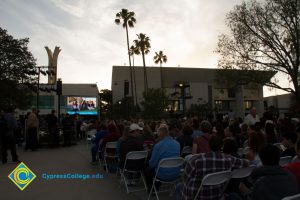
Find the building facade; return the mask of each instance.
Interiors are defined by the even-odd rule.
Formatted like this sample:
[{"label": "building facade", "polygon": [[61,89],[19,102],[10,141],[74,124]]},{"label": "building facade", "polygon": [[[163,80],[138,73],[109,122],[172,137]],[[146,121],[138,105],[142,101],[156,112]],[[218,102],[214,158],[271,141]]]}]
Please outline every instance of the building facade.
[{"label": "building facade", "polygon": [[[228,84],[224,83],[224,77],[222,77],[222,70],[209,68],[196,68],[174,67],[162,67],[162,78],[160,74],[161,72],[159,67],[146,67],[148,83],[148,88],[164,88],[170,97],[170,107],[175,111],[182,110],[184,105],[188,109],[193,104],[210,104],[214,110],[219,113],[223,113],[234,112],[237,117],[244,117],[245,113],[253,106],[257,108],[259,114],[262,114],[264,109],[263,102],[263,90],[262,85],[256,85],[253,88],[253,84],[238,83],[233,86],[235,87],[229,87]],[[113,102],[115,103],[125,97],[124,89],[126,84],[130,84],[130,71],[128,66],[113,66],[112,71],[112,82]],[[143,100],[144,84],[144,78],[143,67],[136,66],[132,68],[135,75],[136,89],[137,101],[140,102]],[[129,94],[126,96],[132,96],[131,86],[126,85],[129,89]],[[274,74],[265,73],[269,80]],[[242,71],[237,72],[242,74]]]},{"label": "building facade", "polygon": [[[60,97],[60,113],[63,114],[69,112],[70,114],[74,114],[68,104],[70,105],[70,99],[77,97],[80,98],[82,97],[90,99],[96,99],[94,100],[97,105],[93,105],[97,108],[97,113],[98,115],[100,111],[99,102],[99,91],[97,85],[98,84],[62,84],[62,94]],[[47,91],[49,92],[43,91],[49,89],[52,87],[57,87],[55,85],[41,84],[40,85],[40,89],[43,90],[39,92],[39,108],[40,112],[38,112],[42,115],[51,113],[51,110],[58,110],[58,96],[54,90],[49,90]],[[33,97],[32,102],[32,107],[37,107],[37,100],[36,93]],[[27,111],[21,111],[23,114]],[[95,111],[91,114],[95,115]]]}]

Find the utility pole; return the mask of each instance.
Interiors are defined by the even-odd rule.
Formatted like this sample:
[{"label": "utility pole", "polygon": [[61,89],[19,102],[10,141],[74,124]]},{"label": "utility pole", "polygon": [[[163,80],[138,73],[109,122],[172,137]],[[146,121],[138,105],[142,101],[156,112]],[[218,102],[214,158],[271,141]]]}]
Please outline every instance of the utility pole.
[{"label": "utility pole", "polygon": [[58,79],[56,83],[57,85],[56,91],[58,96],[58,110],[57,108],[58,112],[58,122],[60,125],[60,97],[62,94],[62,80],[60,79]]}]

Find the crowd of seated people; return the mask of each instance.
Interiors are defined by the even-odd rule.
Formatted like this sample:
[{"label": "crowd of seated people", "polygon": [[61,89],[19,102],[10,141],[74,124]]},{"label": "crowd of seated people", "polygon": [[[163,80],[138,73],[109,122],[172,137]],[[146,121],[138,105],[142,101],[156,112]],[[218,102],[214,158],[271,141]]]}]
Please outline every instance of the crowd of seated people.
[{"label": "crowd of seated people", "polygon": [[[120,168],[124,167],[126,156],[129,152],[144,150],[148,151],[148,158],[144,168],[144,176],[146,180],[148,190],[150,189],[160,161],[165,158],[180,157],[184,147],[191,147],[191,155],[186,157],[182,176],[182,182],[177,184],[177,195],[178,199],[193,199],[204,176],[210,173],[247,167],[252,165],[256,167],[251,176],[247,181],[239,181],[230,192],[239,193],[234,198],[242,198],[250,194],[252,199],[273,199],[267,193],[264,197],[260,197],[260,185],[264,185],[266,191],[271,191],[277,187],[283,187],[272,195],[279,196],[274,199],[280,199],[286,196],[299,193],[300,173],[300,151],[299,132],[300,122],[295,119],[269,119],[259,118],[254,107],[245,119],[225,118],[214,121],[203,119],[193,118],[187,119],[151,121],[141,120],[125,120],[101,122],[96,135],[92,149],[92,161],[95,162],[97,150],[104,151],[106,143],[114,141],[117,142],[118,165]],[[205,188],[198,194],[198,199],[221,199],[224,188],[220,187]],[[168,171],[160,170],[157,175],[164,180],[173,179],[181,173],[179,168]],[[291,162],[284,167],[279,166],[280,157],[291,156]],[[267,184],[274,179],[280,180],[273,188]],[[260,181],[266,174],[271,176],[269,180]],[[160,182],[154,183],[157,190],[160,188]],[[285,184],[290,185],[289,189],[285,191]],[[131,168],[136,167],[133,163]],[[267,173],[270,168],[270,174]]]}]

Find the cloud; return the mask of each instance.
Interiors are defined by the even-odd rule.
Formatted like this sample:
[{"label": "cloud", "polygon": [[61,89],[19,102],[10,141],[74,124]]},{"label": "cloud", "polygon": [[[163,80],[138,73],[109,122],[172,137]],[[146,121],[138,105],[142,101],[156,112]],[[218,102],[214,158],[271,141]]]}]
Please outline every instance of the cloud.
[{"label": "cloud", "polygon": [[[30,0],[26,1],[18,0],[11,1],[3,0],[0,3],[0,23],[2,27],[8,29],[9,33],[18,38],[23,37],[30,37],[30,42],[29,46],[37,60],[38,65],[48,65],[47,54],[43,46],[49,46],[50,50],[59,45],[62,50],[58,59],[58,76],[62,78],[64,82],[97,82],[100,88],[111,88],[111,70],[113,65],[128,65],[127,47],[125,29],[114,24],[115,14],[124,8],[135,12],[137,21],[134,28],[129,29],[130,43],[136,38],[138,33],[145,33],[150,37],[152,49],[146,57],[146,65],[151,66],[155,65],[153,61],[154,52],[163,50],[168,57],[168,63],[163,66],[202,67],[216,67],[218,55],[213,52],[216,47],[219,33],[226,32],[225,16],[232,8],[243,0],[212,0],[208,1],[200,0],[166,0],[162,1],[156,0],[139,1],[135,0],[118,0],[110,1],[100,0],[96,1],[78,0]],[[136,65],[142,65],[142,56],[135,56]]]}]

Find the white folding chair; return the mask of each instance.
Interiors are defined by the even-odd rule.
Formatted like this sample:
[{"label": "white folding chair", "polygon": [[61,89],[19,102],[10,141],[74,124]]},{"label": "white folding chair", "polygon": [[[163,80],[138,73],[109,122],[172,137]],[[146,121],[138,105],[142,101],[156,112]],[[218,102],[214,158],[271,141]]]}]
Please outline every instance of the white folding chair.
[{"label": "white folding chair", "polygon": [[273,145],[277,147],[280,151],[281,152],[282,152],[286,149],[282,143],[274,143]]},{"label": "white folding chair", "polygon": [[292,157],[290,156],[283,156],[285,157],[280,157],[279,164],[281,167],[284,167],[292,161]]},{"label": "white folding chair", "polygon": [[[148,151],[134,151],[127,153],[123,169],[120,169],[121,178],[120,183],[120,187],[123,181],[124,182],[126,189],[127,193],[145,190],[147,190],[147,186],[144,178],[142,172],[145,168],[145,166],[148,154]],[[144,185],[144,188],[141,189],[129,190],[128,186],[129,182],[126,176],[126,174],[132,174],[133,176],[137,174],[139,174],[140,175],[139,180],[143,179],[142,180]],[[137,164],[143,164],[143,166],[138,166],[135,170],[128,168],[127,163],[130,162],[140,162]]]},{"label": "white folding chair", "polygon": [[235,179],[246,178],[250,176],[254,168],[255,170],[256,166],[249,166],[249,167],[237,169],[235,169],[232,171],[232,175],[231,178]]},{"label": "white folding chair", "polygon": [[96,129],[93,129],[87,132],[86,133],[86,139],[87,149],[90,143],[91,144],[92,139],[94,138],[96,133],[97,133]]},{"label": "white folding chair", "polygon": [[300,162],[300,160],[298,156],[297,155],[293,157],[291,162],[293,163],[294,162]]},{"label": "white folding chair", "polygon": [[238,148],[237,153],[238,155],[242,157],[244,154],[244,148]]},{"label": "white folding chair", "polygon": [[107,174],[109,172],[108,170],[107,159],[110,159],[116,161],[116,165],[118,163],[117,160],[118,160],[118,156],[116,151],[117,147],[117,142],[107,142],[104,151],[103,159],[104,161],[104,165],[106,169]]},{"label": "white folding chair", "polygon": [[[223,192],[224,192],[226,186],[228,181],[229,181],[232,175],[232,172],[230,171],[220,171],[222,172],[217,172],[208,174],[203,177],[205,178],[203,178],[200,186],[194,198],[194,200],[197,200],[197,198],[200,192],[203,188],[205,186],[213,186],[217,185],[224,184],[224,187]],[[224,194],[219,194],[221,195],[220,196]]]},{"label": "white folding chair", "polygon": [[[158,173],[161,168],[168,169],[179,167],[182,167],[184,162],[183,158],[179,157],[176,157],[172,158],[166,158],[161,160],[158,165],[151,189],[149,194],[148,199],[149,200],[152,194],[153,189],[157,200],[159,200],[158,193],[158,192],[155,187],[155,182],[158,181],[162,183],[168,184],[172,184],[174,186],[174,190],[176,187],[176,183],[180,181],[181,179],[181,175],[179,171],[178,177],[174,180],[168,181],[162,180],[158,177]],[[168,191],[170,190],[166,190],[164,191],[159,191],[162,192]]]},{"label": "white folding chair", "polygon": [[184,146],[181,153],[181,156],[184,157],[188,155],[192,154],[192,147],[188,146]]},{"label": "white folding chair", "polygon": [[296,194],[296,195],[284,197],[282,200],[300,200],[300,194]]}]

